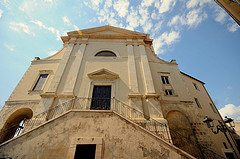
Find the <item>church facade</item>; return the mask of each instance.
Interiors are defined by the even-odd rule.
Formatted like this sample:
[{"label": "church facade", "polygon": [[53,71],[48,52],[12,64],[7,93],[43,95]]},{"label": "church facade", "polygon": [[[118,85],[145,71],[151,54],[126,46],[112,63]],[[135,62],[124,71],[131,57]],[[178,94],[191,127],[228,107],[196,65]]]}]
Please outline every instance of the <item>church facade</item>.
[{"label": "church facade", "polygon": [[0,113],[0,157],[21,158],[80,158],[80,157],[101,159],[114,158],[127,158],[131,159],[150,158],[224,158],[228,156],[239,156],[236,146],[231,134],[227,134],[230,141],[229,143],[223,133],[213,134],[202,121],[205,116],[211,117],[215,123],[223,121],[217,109],[207,91],[203,82],[180,71],[175,60],[168,62],[157,57],[152,46],[153,40],[149,38],[149,34],[145,34],[111,26],[104,26],[78,31],[68,32],[68,36],[62,36],[63,48],[55,54],[45,59],[35,58],[3,107]]}]

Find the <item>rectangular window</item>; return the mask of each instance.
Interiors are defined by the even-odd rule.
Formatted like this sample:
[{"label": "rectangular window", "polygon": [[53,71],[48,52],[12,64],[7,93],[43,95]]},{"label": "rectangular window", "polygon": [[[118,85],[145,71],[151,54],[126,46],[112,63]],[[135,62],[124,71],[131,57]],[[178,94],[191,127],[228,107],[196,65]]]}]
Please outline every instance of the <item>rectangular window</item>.
[{"label": "rectangular window", "polygon": [[198,86],[196,85],[198,84],[193,83],[193,84],[195,88],[195,89],[199,90]]},{"label": "rectangular window", "polygon": [[165,90],[165,94],[168,95],[174,95],[173,90]]},{"label": "rectangular window", "polygon": [[37,80],[35,85],[34,86],[32,90],[42,90],[42,88],[48,76],[48,74],[40,74],[38,80]]},{"label": "rectangular window", "polygon": [[96,145],[97,144],[91,144],[89,145],[77,145],[76,148],[74,159],[95,159]]},{"label": "rectangular window", "polygon": [[201,108],[201,106],[197,98],[194,98],[196,103],[199,108]]},{"label": "rectangular window", "polygon": [[170,84],[168,76],[161,76],[162,82],[164,84]]},{"label": "rectangular window", "polygon": [[216,111],[213,105],[210,103],[210,105],[214,113],[216,113]]},{"label": "rectangular window", "polygon": [[227,145],[224,141],[223,143],[225,149],[228,149]]}]

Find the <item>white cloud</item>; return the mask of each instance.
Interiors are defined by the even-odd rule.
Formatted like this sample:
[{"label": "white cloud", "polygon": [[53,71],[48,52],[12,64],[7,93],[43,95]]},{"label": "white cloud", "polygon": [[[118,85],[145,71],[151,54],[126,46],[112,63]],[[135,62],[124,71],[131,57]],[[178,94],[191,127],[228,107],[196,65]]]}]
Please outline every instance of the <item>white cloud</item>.
[{"label": "white cloud", "polygon": [[71,24],[71,23],[68,17],[67,16],[63,16],[62,19],[65,25],[70,26]]},{"label": "white cloud", "polygon": [[3,12],[4,11],[0,9],[0,19],[2,16]]},{"label": "white cloud", "polygon": [[10,0],[4,0],[0,1],[0,2],[5,8],[9,10],[10,8]]},{"label": "white cloud", "polygon": [[148,7],[152,5],[155,0],[144,0],[141,2],[141,6],[144,7]]},{"label": "white cloud", "polygon": [[5,44],[3,45],[11,51],[14,51],[14,47],[7,44]]},{"label": "white cloud", "polygon": [[53,3],[53,0],[44,0],[44,2]]},{"label": "white cloud", "polygon": [[213,1],[211,0],[188,0],[187,4],[186,5],[188,9],[196,7],[199,5],[200,6],[202,6],[207,3],[211,3]]},{"label": "white cloud", "polygon": [[104,0],[91,0],[92,6],[95,8],[99,8],[99,6],[102,2]]},{"label": "white cloud", "polygon": [[55,0],[45,0],[41,1],[35,0],[23,0],[21,5],[19,5],[18,9],[24,12],[29,16],[32,17],[33,14],[39,11],[50,10],[48,9],[52,7],[54,3],[52,2]]},{"label": "white cloud", "polygon": [[52,50],[47,53],[50,57],[51,56],[58,52],[57,50]]},{"label": "white cloud", "polygon": [[152,21],[150,17],[150,14],[147,7],[145,7],[139,6],[138,10],[140,15],[139,21],[140,23],[140,25],[145,33],[147,33],[152,27],[153,26]]},{"label": "white cloud", "polygon": [[99,5],[104,1],[102,0],[91,0],[91,2],[87,1],[85,1],[83,2],[85,6],[87,6],[92,9],[95,10],[99,10]]},{"label": "white cloud", "polygon": [[141,16],[140,20],[140,24],[143,25],[147,22],[148,19],[149,21],[149,15],[148,8],[143,7],[139,7],[139,13]]},{"label": "white cloud", "polygon": [[159,14],[154,10],[151,15],[151,18],[155,20],[159,20],[161,18],[160,14]]},{"label": "white cloud", "polygon": [[218,8],[215,9],[216,14],[215,21],[221,23],[222,24],[226,21],[227,15],[227,14],[223,9],[218,7]]},{"label": "white cloud", "polygon": [[162,26],[163,21],[162,23],[162,21],[158,21],[158,22],[153,25],[155,26],[153,26],[151,31],[152,37],[155,37],[156,33],[157,35],[160,30]]},{"label": "white cloud", "polygon": [[128,0],[118,0],[113,4],[113,8],[117,11],[119,17],[123,17],[122,18],[126,16],[128,12],[129,2]]},{"label": "white cloud", "polygon": [[240,29],[239,25],[238,24],[234,22],[235,23],[228,24],[227,27],[228,31],[231,32],[235,32],[239,29]]},{"label": "white cloud", "polygon": [[168,23],[167,25],[170,26],[175,26],[176,29],[178,25],[188,25],[191,29],[191,27],[195,27],[197,26],[204,20],[208,17],[206,13],[202,13],[202,11],[199,7],[199,9],[193,9],[188,12],[186,16],[184,15],[181,16],[179,15],[174,16]]},{"label": "white cloud", "polygon": [[235,104],[229,104],[225,105],[223,108],[222,107],[219,111],[223,118],[226,116],[234,119],[238,121],[240,121],[240,105],[238,106],[233,105]]},{"label": "white cloud", "polygon": [[178,24],[185,25],[186,23],[184,17],[179,15],[174,16],[170,21],[169,21],[167,25],[169,26],[173,26]]},{"label": "white cloud", "polygon": [[93,19],[89,19],[90,24],[91,23],[95,23],[97,21],[96,17],[93,17]]},{"label": "white cloud", "polygon": [[200,13],[202,12],[201,9],[194,9],[192,10],[188,13],[186,17],[187,19],[186,18],[187,22],[187,25],[191,26],[189,27],[194,27],[198,26],[201,22],[207,18],[207,14],[205,13]]},{"label": "white cloud", "polygon": [[162,13],[167,12],[171,9],[173,9],[176,3],[176,1],[174,0],[156,0],[155,3],[155,5],[154,5],[158,10],[159,13]]},{"label": "white cloud", "polygon": [[143,29],[146,34],[150,29],[151,29],[153,25],[150,19],[149,21],[148,21],[143,25]]},{"label": "white cloud", "polygon": [[163,47],[166,46],[170,45],[177,41],[180,37],[180,33],[175,31],[171,31],[170,33],[166,32],[165,32],[158,37],[153,41],[153,45],[155,49],[155,51],[159,54],[163,53],[165,50],[164,51]]},{"label": "white cloud", "polygon": [[33,21],[29,21],[37,25],[41,28],[51,32],[52,33],[56,35],[56,38],[58,41],[61,40],[60,35],[60,31],[56,29],[53,27],[48,27],[40,21],[36,20],[31,20]]},{"label": "white cloud", "polygon": [[131,11],[129,15],[127,16],[126,21],[127,23],[128,21],[128,25],[127,28],[131,30],[135,30],[133,29],[139,26],[139,22],[140,18],[137,13],[137,11],[132,8],[131,7]]},{"label": "white cloud", "polygon": [[108,8],[112,6],[112,0],[106,0],[105,3],[104,7]]},{"label": "white cloud", "polygon": [[106,0],[108,1],[105,1],[104,7],[97,12],[98,17],[98,21],[101,23],[105,23],[104,22],[110,25],[118,27],[122,27],[122,22],[121,24],[118,20],[117,22],[116,16],[113,10],[110,10],[111,5],[112,7],[112,1],[110,0]]},{"label": "white cloud", "polygon": [[22,22],[10,22],[10,24],[9,28],[12,30],[19,32],[23,32],[30,35],[35,36],[35,33],[31,32],[28,25]]},{"label": "white cloud", "polygon": [[187,4],[186,4],[188,9],[191,8],[192,8],[198,5],[199,1],[197,0],[188,0]]}]

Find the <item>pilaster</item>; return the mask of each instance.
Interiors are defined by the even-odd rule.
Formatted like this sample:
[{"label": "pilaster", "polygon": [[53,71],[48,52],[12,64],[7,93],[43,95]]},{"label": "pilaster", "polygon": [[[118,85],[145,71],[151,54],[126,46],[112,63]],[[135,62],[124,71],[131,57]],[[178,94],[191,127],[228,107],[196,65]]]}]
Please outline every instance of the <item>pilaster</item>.
[{"label": "pilaster", "polygon": [[74,95],[74,87],[76,83],[78,75],[81,65],[84,54],[86,48],[87,42],[87,40],[89,39],[85,38],[83,39],[79,42],[78,42],[76,47],[78,47],[77,49],[78,51],[76,52],[75,59],[72,66],[71,67],[69,75],[69,77],[68,81],[67,81],[63,91],[65,95],[66,94],[69,94]]},{"label": "pilaster", "polygon": [[144,81],[146,94],[155,94],[154,83],[153,85],[153,80],[149,64],[146,52],[145,47],[143,42],[139,41],[139,50],[141,58],[142,69],[143,71]]},{"label": "pilaster", "polygon": [[60,62],[56,72],[52,81],[47,92],[45,93],[50,94],[56,94],[56,92],[60,82],[65,69],[70,56],[74,46],[74,41],[75,43],[76,38],[72,38],[69,43],[63,57]]},{"label": "pilaster", "polygon": [[133,48],[133,44],[131,39],[127,39],[127,42],[126,46],[127,44],[128,58],[128,66],[129,82],[129,86],[133,94],[139,94],[138,82],[137,77],[136,69],[135,58]]}]

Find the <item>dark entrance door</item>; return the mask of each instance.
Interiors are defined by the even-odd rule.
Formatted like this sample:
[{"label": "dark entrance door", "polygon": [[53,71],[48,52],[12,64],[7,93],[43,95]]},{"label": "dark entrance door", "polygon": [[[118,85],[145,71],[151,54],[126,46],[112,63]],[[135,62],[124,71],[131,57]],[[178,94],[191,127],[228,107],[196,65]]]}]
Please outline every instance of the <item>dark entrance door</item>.
[{"label": "dark entrance door", "polygon": [[90,145],[77,145],[76,148],[74,159],[95,159],[95,157],[96,145],[94,144]]},{"label": "dark entrance door", "polygon": [[111,94],[111,86],[94,86],[93,91],[91,106],[91,109],[94,110],[110,110]]}]

